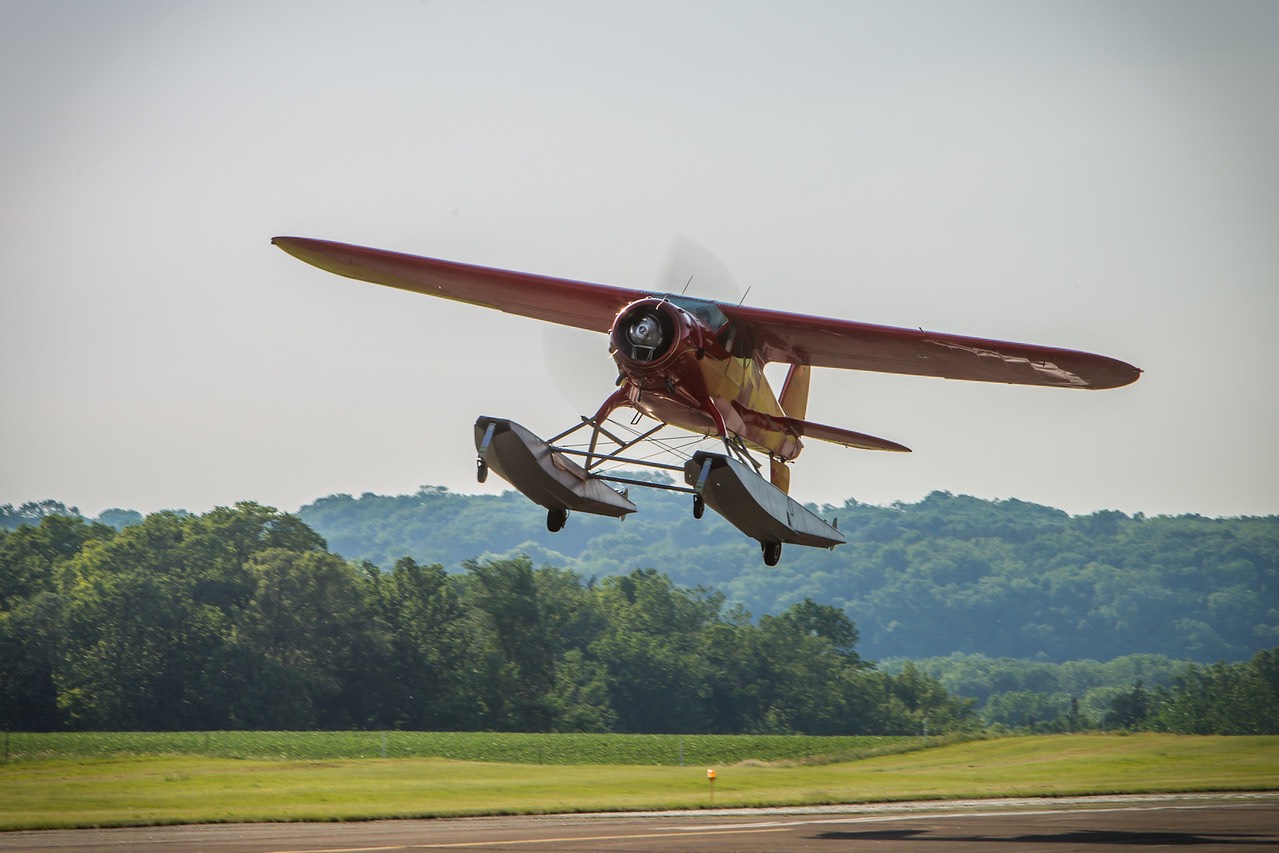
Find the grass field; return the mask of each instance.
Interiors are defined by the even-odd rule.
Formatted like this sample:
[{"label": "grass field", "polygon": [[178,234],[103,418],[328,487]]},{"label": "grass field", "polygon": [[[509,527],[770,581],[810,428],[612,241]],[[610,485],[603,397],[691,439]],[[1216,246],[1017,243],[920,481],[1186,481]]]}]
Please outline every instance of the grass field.
[{"label": "grass field", "polygon": [[58,754],[47,747],[39,758],[19,752],[0,768],[0,825],[2,829],[261,820],[351,820],[372,818],[840,803],[933,798],[1279,789],[1279,737],[1201,737],[1162,735],[1061,735],[981,740],[845,761],[804,763],[792,755],[775,764],[755,756],[718,765],[713,797],[704,762],[660,765],[628,763],[552,764],[461,761],[444,758],[240,758],[177,754]]},{"label": "grass field", "polygon": [[746,735],[647,735],[368,731],[326,732],[217,731],[213,732],[125,732],[11,733],[5,735],[4,760],[136,755],[188,755],[218,758],[286,760],[376,758],[441,758],[469,761],[550,764],[636,765],[729,764],[747,760],[812,762],[841,760],[935,745],[939,741],[913,737]]}]

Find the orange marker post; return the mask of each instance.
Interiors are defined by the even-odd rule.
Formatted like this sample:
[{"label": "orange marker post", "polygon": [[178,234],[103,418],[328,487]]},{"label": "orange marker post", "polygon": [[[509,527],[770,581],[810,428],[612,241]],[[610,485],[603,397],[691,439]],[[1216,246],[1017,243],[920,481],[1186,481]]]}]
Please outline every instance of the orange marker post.
[{"label": "orange marker post", "polygon": [[714,803],[714,784],[717,777],[716,771],[712,768],[708,768],[707,773],[711,803]]}]

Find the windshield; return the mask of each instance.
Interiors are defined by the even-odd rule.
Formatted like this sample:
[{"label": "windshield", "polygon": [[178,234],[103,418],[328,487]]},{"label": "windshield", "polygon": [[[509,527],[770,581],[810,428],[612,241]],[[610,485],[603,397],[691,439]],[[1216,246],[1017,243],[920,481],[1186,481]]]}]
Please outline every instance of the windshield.
[{"label": "windshield", "polygon": [[713,331],[719,331],[729,320],[716,303],[698,298],[679,295],[669,295],[666,300],[695,316],[702,321]]}]

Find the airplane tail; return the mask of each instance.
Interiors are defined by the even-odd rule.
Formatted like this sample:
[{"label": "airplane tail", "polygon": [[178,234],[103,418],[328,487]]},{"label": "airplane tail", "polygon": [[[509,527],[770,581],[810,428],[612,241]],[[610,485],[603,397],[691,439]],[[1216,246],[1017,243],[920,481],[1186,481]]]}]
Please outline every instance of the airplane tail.
[{"label": "airplane tail", "polygon": [[804,364],[792,364],[782,387],[780,397],[778,401],[784,413],[789,417],[801,420],[805,419],[810,387],[811,366]]},{"label": "airplane tail", "polygon": [[[779,405],[786,416],[801,420],[806,416],[810,385],[811,367],[805,364],[792,364],[789,369],[778,400]],[[783,461],[775,459],[771,461],[770,482],[784,493],[789,493],[790,477],[790,468]]]},{"label": "airplane tail", "polygon": [[[806,414],[810,386],[811,366],[804,364],[792,364],[784,382],[778,401],[786,417],[778,419],[786,428],[797,435],[840,444],[848,447],[895,452],[910,452],[908,448],[896,442],[861,433],[807,421]],[[789,470],[774,462],[772,473],[773,483],[785,491],[785,487],[779,481],[789,482]]]},{"label": "airplane tail", "polygon": [[[792,364],[789,370],[778,401],[786,416],[777,419],[779,424],[794,434],[855,448],[896,452],[910,452],[909,448],[893,441],[845,429],[815,423],[805,420],[810,387],[811,367],[805,364]],[[770,478],[771,483],[785,493],[789,493],[790,469],[785,462],[774,458],[771,463]]]},{"label": "airplane tail", "polygon": [[789,494],[790,476],[791,470],[786,463],[775,458],[770,460],[770,480],[773,486],[774,486],[784,493]]}]

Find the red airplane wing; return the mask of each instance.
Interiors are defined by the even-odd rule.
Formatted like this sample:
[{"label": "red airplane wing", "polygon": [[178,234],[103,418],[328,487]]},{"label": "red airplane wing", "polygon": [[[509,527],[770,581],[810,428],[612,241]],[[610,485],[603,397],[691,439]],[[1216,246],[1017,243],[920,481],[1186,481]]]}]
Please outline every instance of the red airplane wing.
[{"label": "red airplane wing", "polygon": [[738,340],[749,345],[768,362],[809,364],[815,366],[1017,384],[1096,389],[1119,387],[1137,380],[1141,370],[1120,360],[1090,353],[1033,345],[853,322],[750,307],[720,304],[720,308],[738,328]]},{"label": "red airplane wing", "polygon": [[296,237],[274,237],[272,243],[295,257],[321,269],[347,277],[415,292],[497,309],[509,313],[599,332],[608,332],[617,313],[628,304],[649,294],[640,291],[464,264],[322,240]]},{"label": "red airplane wing", "polygon": [[[748,345],[765,361],[992,382],[1096,389],[1118,387],[1135,381],[1142,371],[1122,361],[1085,352],[846,321],[745,306],[716,303],[738,328],[737,346]],[[290,254],[317,267],[347,277],[482,306],[514,314],[600,332],[608,332],[617,313],[629,303],[654,293],[458,263],[310,238],[276,237],[272,242]]]}]

